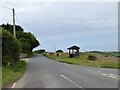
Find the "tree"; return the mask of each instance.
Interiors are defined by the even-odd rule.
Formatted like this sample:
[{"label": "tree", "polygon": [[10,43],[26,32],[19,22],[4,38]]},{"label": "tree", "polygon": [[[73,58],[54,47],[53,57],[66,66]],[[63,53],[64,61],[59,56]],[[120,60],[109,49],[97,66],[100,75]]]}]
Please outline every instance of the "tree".
[{"label": "tree", "polygon": [[36,53],[42,54],[42,53],[46,52],[45,49],[42,49],[34,51]]},{"label": "tree", "polygon": [[64,52],[62,50],[58,50],[55,52]]},{"label": "tree", "polygon": [[[29,32],[23,32],[23,28],[21,26],[17,25],[16,26],[16,37],[20,42],[21,48],[22,46],[21,52],[29,54],[33,54],[32,53],[33,48],[37,47],[39,44],[39,42],[34,35]],[[5,29],[12,34],[13,34],[13,25],[11,25],[7,23],[6,25],[4,24],[0,25],[0,27],[4,28]]]},{"label": "tree", "polygon": [[38,40],[36,39],[34,35],[32,35],[29,31],[28,33],[24,32],[19,32],[21,31],[17,32],[16,38],[21,42],[22,50],[23,51],[21,52],[28,53],[32,52],[33,48],[37,47],[39,44]]},{"label": "tree", "polygon": [[[0,25],[0,27],[4,28],[4,30],[6,30],[10,32],[12,35],[13,33],[13,25],[11,25],[7,23],[6,25],[4,24]],[[23,32],[23,28],[21,26],[17,25],[15,26],[16,28],[16,33],[19,31]]]}]

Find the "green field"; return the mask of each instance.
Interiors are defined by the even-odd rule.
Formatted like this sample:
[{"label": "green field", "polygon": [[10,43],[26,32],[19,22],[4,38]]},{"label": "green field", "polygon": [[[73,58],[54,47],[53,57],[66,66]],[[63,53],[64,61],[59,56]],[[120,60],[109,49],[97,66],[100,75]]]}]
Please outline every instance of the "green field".
[{"label": "green field", "polygon": [[[63,63],[73,64],[80,65],[91,66],[105,68],[120,68],[120,62],[118,62],[118,57],[112,57],[110,52],[110,54],[107,53],[108,56],[106,58],[106,53],[102,53],[90,52],[82,52],[84,53],[80,53],[80,55],[74,58],[70,58],[69,59],[68,54],[62,53],[61,55],[57,56],[54,54],[50,55],[52,54],[43,54],[46,56],[49,58],[50,58]],[[89,54],[90,55],[94,55],[94,56],[98,58],[94,61],[88,59]],[[116,53],[112,53],[112,56],[114,54],[115,56]]]},{"label": "green field", "polygon": [[25,70],[26,66],[26,62],[24,61],[20,61],[18,62],[14,65],[6,67],[2,67],[2,87],[4,87],[9,84],[19,79],[23,74]]},{"label": "green field", "polygon": [[93,51],[94,52],[90,52],[92,53],[105,55],[111,56],[120,57],[120,52],[105,52]]}]

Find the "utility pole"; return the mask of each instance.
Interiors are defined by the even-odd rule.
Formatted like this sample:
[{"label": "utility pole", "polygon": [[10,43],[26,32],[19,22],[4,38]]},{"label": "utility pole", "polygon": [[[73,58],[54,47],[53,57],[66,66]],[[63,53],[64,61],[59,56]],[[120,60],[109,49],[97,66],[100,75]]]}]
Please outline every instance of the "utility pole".
[{"label": "utility pole", "polygon": [[12,9],[13,13],[13,32],[14,38],[16,38],[16,34],[15,25],[15,12],[14,8]]},{"label": "utility pole", "polygon": [[56,55],[56,45],[55,47],[55,57]]}]

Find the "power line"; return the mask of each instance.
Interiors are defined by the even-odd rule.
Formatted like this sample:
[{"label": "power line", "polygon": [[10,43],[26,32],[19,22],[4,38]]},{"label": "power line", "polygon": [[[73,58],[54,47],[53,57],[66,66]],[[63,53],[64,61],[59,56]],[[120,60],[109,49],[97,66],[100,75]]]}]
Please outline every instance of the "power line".
[{"label": "power line", "polygon": [[12,10],[12,9],[6,6],[0,4],[1,7],[2,5],[2,7],[7,9]]},{"label": "power line", "polygon": [[1,6],[7,9],[12,10],[13,14],[13,31],[14,39],[16,37],[16,33],[15,26],[15,16],[18,23],[19,24],[18,18],[15,12],[14,8],[12,9],[6,6],[0,4],[0,6]]},{"label": "power line", "polygon": [[[4,5],[1,5],[0,3],[0,7],[1,6],[4,8],[11,10],[14,10]],[[15,15],[17,23],[20,24],[20,23],[17,16],[16,12],[15,11]]]},{"label": "power line", "polygon": [[15,14],[16,20],[19,25],[20,25],[20,23],[18,19],[16,12]]},{"label": "power line", "polygon": [[15,12],[14,8],[12,9],[6,6],[0,4],[0,6],[1,6],[7,9],[12,10],[13,14],[13,32],[14,38],[16,38],[16,34],[15,25]]}]

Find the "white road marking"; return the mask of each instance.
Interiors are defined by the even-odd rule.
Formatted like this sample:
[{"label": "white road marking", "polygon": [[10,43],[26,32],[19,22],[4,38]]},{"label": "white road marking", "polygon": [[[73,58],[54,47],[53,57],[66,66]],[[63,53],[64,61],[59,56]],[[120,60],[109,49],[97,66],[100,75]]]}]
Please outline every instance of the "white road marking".
[{"label": "white road marking", "polygon": [[13,89],[15,87],[16,83],[17,82],[15,82],[12,87]]},{"label": "white road marking", "polygon": [[67,80],[78,87],[79,88],[83,88],[77,84],[63,75],[60,76],[64,78]]},{"label": "white road marking", "polygon": [[[98,74],[105,76],[116,79],[119,79],[120,77],[120,76],[117,76],[113,74],[107,74],[100,72],[102,71],[96,71],[99,73],[94,72],[95,71],[88,70],[86,71],[90,71],[95,73]],[[100,74],[100,73],[101,73],[102,74]]]},{"label": "white road marking", "polygon": [[103,75],[111,78],[118,79],[120,78],[118,78],[113,74],[108,74],[108,75],[103,73],[100,75]]},{"label": "white road marking", "polygon": [[120,78],[120,76],[116,76],[119,78]]},{"label": "white road marking", "polygon": [[114,76],[114,74],[110,74],[108,75]]},{"label": "white road marking", "polygon": [[108,77],[115,78],[117,77],[111,76]]},{"label": "white road marking", "polygon": [[96,72],[100,72],[102,71],[98,71]]},{"label": "white road marking", "polygon": [[92,70],[88,70],[86,71],[90,71]]},{"label": "white road marking", "polygon": [[120,76],[112,74],[108,74],[111,76],[120,77]]},{"label": "white road marking", "polygon": [[107,76],[107,74],[102,73],[101,75]]}]

